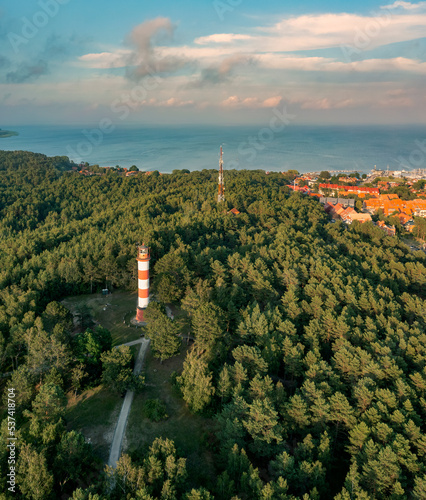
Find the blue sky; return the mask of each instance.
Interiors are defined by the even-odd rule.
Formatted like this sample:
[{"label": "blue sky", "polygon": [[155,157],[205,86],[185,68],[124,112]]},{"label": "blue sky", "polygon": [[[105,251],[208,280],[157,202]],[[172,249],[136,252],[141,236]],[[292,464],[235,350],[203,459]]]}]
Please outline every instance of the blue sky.
[{"label": "blue sky", "polygon": [[45,124],[127,124],[212,123],[217,124],[266,123],[278,112],[287,112],[299,123],[426,123],[426,98],[423,91],[426,72],[426,2],[390,1],[378,2],[306,1],[302,2],[238,0],[179,1],[159,0],[127,0],[120,3],[107,0],[21,0],[0,4],[0,125]]}]

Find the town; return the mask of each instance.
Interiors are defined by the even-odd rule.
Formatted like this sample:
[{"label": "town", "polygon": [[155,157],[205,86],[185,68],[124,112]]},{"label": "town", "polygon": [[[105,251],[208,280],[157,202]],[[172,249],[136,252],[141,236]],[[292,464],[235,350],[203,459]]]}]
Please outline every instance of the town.
[{"label": "town", "polygon": [[425,233],[426,220],[415,223],[416,218],[426,218],[426,170],[418,170],[414,172],[388,171],[379,171],[374,168],[369,175],[365,174],[361,175],[357,172],[342,176],[340,172],[331,172],[327,171],[310,173],[296,176],[293,183],[287,186],[291,189],[310,196],[317,197],[327,213],[331,215],[333,221],[340,220],[347,224],[352,224],[355,220],[361,223],[368,222],[373,222],[390,236],[395,236],[397,232],[401,234],[410,233],[416,230],[416,235],[424,239]]}]

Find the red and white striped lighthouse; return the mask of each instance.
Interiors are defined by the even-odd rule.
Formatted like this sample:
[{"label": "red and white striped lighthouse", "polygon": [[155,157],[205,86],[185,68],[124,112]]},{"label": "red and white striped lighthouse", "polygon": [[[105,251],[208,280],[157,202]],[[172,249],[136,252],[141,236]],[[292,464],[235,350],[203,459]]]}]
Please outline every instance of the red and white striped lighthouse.
[{"label": "red and white striped lighthouse", "polygon": [[138,322],[144,322],[144,311],[149,303],[149,271],[150,251],[148,247],[144,245],[138,247],[138,254],[137,258],[138,266],[138,298],[136,320]]}]

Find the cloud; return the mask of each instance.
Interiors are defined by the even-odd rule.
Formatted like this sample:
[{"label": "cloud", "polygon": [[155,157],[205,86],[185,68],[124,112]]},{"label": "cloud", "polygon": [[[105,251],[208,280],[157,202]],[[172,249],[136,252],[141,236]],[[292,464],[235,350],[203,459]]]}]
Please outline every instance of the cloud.
[{"label": "cloud", "polygon": [[23,63],[19,65],[17,69],[6,74],[6,83],[25,83],[34,81],[40,77],[48,73],[48,63],[44,60],[40,60],[35,64]]},{"label": "cloud", "polygon": [[173,97],[164,101],[162,101],[156,102],[156,105],[160,107],[185,107],[194,106],[195,104],[196,103],[192,100],[181,100]]},{"label": "cloud", "polygon": [[228,108],[249,108],[254,109],[269,108],[273,108],[278,107],[282,100],[283,100],[281,96],[275,96],[262,100],[257,97],[253,97],[241,98],[237,96],[231,96],[221,102],[221,106]]},{"label": "cloud", "polygon": [[397,57],[385,59],[366,59],[358,61],[348,62],[338,61],[332,58],[316,57],[297,57],[271,53],[268,53],[257,56],[258,65],[263,68],[294,71],[331,72],[348,73],[353,72],[378,74],[379,73],[399,73],[426,74],[426,63],[413,59],[401,57]]},{"label": "cloud", "polygon": [[[283,53],[331,48],[340,48],[345,45],[354,46],[362,51],[398,42],[407,41],[423,38],[426,28],[426,14],[419,12],[415,12],[415,7],[398,12],[394,12],[387,9],[383,9],[365,16],[351,13],[336,13],[310,14],[283,18],[279,21],[269,26],[258,26],[250,36],[231,33],[212,34],[197,40],[204,46],[216,47],[220,41],[227,50],[230,45],[236,50],[248,53],[276,52]],[[426,3],[417,4],[411,4],[407,5],[421,6]]]},{"label": "cloud", "polygon": [[383,98],[379,100],[376,104],[377,107],[387,108],[388,107],[411,107],[414,103],[412,98],[408,96],[406,92],[402,89],[391,90],[386,92]]},{"label": "cloud", "polygon": [[20,60],[15,58],[13,62],[0,55],[0,69],[10,66],[12,67],[3,79],[8,83],[30,83],[49,73],[54,72],[53,68],[69,60],[75,53],[79,53],[83,50],[90,39],[86,38],[80,38],[73,35],[69,37],[64,37],[54,34],[50,34],[46,39],[40,50],[34,53],[31,60],[28,55],[23,59]]},{"label": "cloud", "polygon": [[320,99],[314,99],[302,101],[301,105],[301,109],[316,110],[324,110],[337,109],[350,108],[355,107],[360,104],[353,99],[347,99],[335,100],[328,98],[322,98]]},{"label": "cloud", "polygon": [[397,57],[390,59],[370,59],[361,61],[357,61],[349,63],[333,62],[325,65],[324,69],[328,71],[332,71],[353,70],[358,72],[381,73],[401,73],[426,74],[426,63],[401,57]]},{"label": "cloud", "polygon": [[132,53],[130,50],[126,50],[117,50],[114,52],[90,53],[79,57],[79,60],[87,66],[91,68],[98,69],[105,69],[122,68],[128,66],[128,60]]},{"label": "cloud", "polygon": [[223,84],[230,81],[233,74],[238,67],[245,66],[252,64],[255,62],[254,58],[246,55],[237,54],[223,59],[219,64],[202,69],[200,77],[196,81],[192,82],[187,86],[190,88],[202,88],[207,86]]},{"label": "cloud", "polygon": [[138,81],[145,76],[155,74],[172,73],[182,68],[190,62],[186,58],[168,56],[162,57],[158,57],[158,53],[153,49],[159,41],[172,39],[175,28],[170,19],[160,17],[142,23],[134,28],[127,38],[127,43],[134,49],[127,58],[126,64],[127,68],[126,73],[127,77],[132,80]]},{"label": "cloud", "polygon": [[233,34],[224,33],[220,34],[216,34],[197,38],[194,41],[196,44],[203,45],[214,43],[228,44],[233,42],[251,40],[253,37],[249,35],[237,34]]},{"label": "cloud", "polygon": [[127,104],[133,109],[146,107],[169,108],[175,108],[192,107],[196,105],[195,101],[191,100],[184,100],[174,97],[166,99],[158,99],[156,98],[146,99],[136,103],[134,102],[127,102],[123,101],[123,104]]},{"label": "cloud", "polygon": [[426,7],[426,2],[420,2],[416,4],[409,2],[401,0],[396,0],[393,4],[382,6],[381,9],[386,9],[393,10],[391,9],[401,8],[407,10],[413,10],[422,9]]}]

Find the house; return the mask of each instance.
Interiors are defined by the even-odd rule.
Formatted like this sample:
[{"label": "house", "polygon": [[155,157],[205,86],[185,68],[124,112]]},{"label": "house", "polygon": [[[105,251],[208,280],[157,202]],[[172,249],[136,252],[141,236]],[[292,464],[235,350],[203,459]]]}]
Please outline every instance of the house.
[{"label": "house", "polygon": [[414,228],[415,228],[415,224],[413,220],[411,220],[404,224],[404,229],[409,232],[413,232]]},{"label": "house", "polygon": [[395,236],[396,232],[395,226],[390,226],[386,224],[386,223],[382,221],[378,221],[377,224],[377,226],[381,228],[384,231],[390,236]]},{"label": "house", "polygon": [[409,215],[405,213],[401,213],[397,214],[397,216],[400,221],[400,222],[402,225],[406,225],[408,222],[412,220],[412,217]]},{"label": "house", "polygon": [[378,188],[386,191],[390,189],[390,183],[386,181],[379,181],[377,184],[377,186]]},{"label": "house", "polygon": [[352,222],[356,220],[357,221],[361,223],[372,221],[371,216],[370,214],[360,213],[358,213],[354,211],[351,215],[351,220]]},{"label": "house", "polygon": [[239,215],[241,213],[235,208],[232,209],[226,213],[231,214],[235,216]]},{"label": "house", "polygon": [[351,224],[353,220],[352,219],[353,214],[356,213],[353,208],[349,207],[346,208],[342,210],[344,211],[340,211],[339,215],[341,219],[345,222],[349,224]]},{"label": "house", "polygon": [[357,178],[351,177],[339,177],[338,181],[343,183],[350,184],[355,184],[358,180]]},{"label": "house", "polygon": [[325,212],[329,214],[330,213],[334,210],[334,205],[332,203],[326,202],[324,206],[324,208]]},{"label": "house", "polygon": [[338,203],[345,207],[347,206],[354,207],[355,205],[355,201],[354,199],[344,198],[321,197],[320,198],[320,203],[324,205],[328,203],[332,205],[336,205]]},{"label": "house", "polygon": [[371,221],[371,217],[369,214],[361,213],[356,212],[353,207],[349,206],[344,206],[340,202],[334,205],[330,202],[326,202],[324,206],[325,211],[332,216],[333,220],[342,219],[345,223],[350,224],[355,221],[364,222]]},{"label": "house", "polygon": [[365,200],[363,203],[363,210],[372,214],[381,209],[385,215],[390,215],[394,213],[403,213],[410,216],[414,215],[420,217],[426,217],[426,200],[419,199],[406,201],[398,198],[399,197],[394,198],[393,195],[380,195],[380,197],[375,199]]},{"label": "house", "polygon": [[413,211],[415,216],[422,217],[426,217],[426,200],[417,199],[412,201],[412,205]]},{"label": "house", "polygon": [[288,185],[286,186],[296,192],[300,192],[303,194],[308,194],[310,193],[310,189],[306,186],[301,187],[297,185]]},{"label": "house", "polygon": [[379,196],[380,192],[378,188],[372,188],[360,186],[356,186],[344,185],[343,186],[335,184],[319,184],[319,190],[320,194],[325,194],[325,190],[329,190],[333,193],[339,192],[359,194],[369,194]]}]

